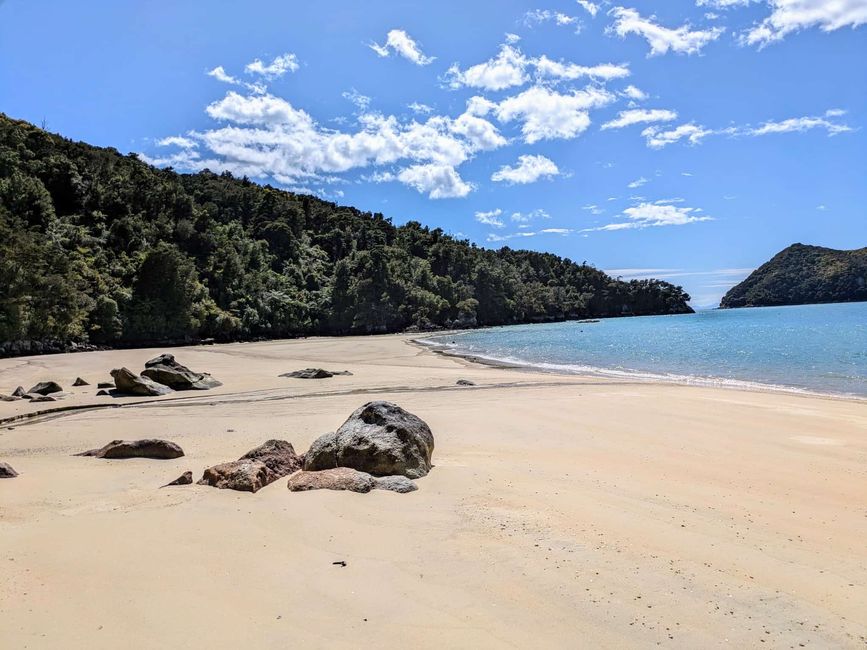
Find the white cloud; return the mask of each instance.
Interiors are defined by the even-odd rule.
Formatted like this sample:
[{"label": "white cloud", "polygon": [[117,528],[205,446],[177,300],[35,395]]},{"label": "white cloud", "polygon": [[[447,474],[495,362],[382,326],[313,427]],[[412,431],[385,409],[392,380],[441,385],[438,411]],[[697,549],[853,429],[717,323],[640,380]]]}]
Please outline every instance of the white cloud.
[{"label": "white cloud", "polygon": [[299,64],[296,55],[291,53],[287,53],[273,59],[271,63],[266,65],[258,58],[245,66],[245,72],[262,76],[269,80],[281,77],[288,72],[296,72],[299,68]]},{"label": "white cloud", "polygon": [[574,231],[573,229],[565,228],[546,228],[548,229],[543,229],[539,231],[539,233],[550,234],[555,234],[566,235]]},{"label": "white cloud", "polygon": [[835,123],[828,120],[827,117],[838,117],[846,113],[837,109],[833,109],[826,112],[824,117],[810,116],[786,119],[778,122],[768,121],[756,128],[751,128],[744,131],[746,135],[760,136],[770,134],[797,132],[802,132],[816,128],[821,128],[826,130],[830,136],[854,130],[847,125]]},{"label": "white cloud", "polygon": [[386,43],[383,45],[373,43],[368,46],[381,57],[387,57],[393,52],[415,64],[420,66],[427,65],[433,62],[437,57],[426,56],[421,50],[418,44],[404,30],[398,29],[393,29],[388,32]]},{"label": "white cloud", "polygon": [[359,110],[363,112],[367,110],[371,102],[371,98],[358,92],[354,87],[349,91],[342,92],[342,97],[354,104]]},{"label": "white cloud", "polygon": [[535,182],[542,178],[550,178],[560,173],[556,164],[546,157],[539,155],[521,155],[518,160],[518,164],[513,167],[507,165],[502,167],[490,177],[493,182],[507,182],[511,184],[527,184]]},{"label": "white cloud", "polygon": [[753,2],[757,2],[761,0],[696,0],[696,6],[707,6],[716,9],[727,9],[742,6],[746,6]]},{"label": "white cloud", "polygon": [[630,75],[629,65],[621,64],[605,63],[592,66],[585,66],[570,62],[558,61],[553,60],[544,55],[536,58],[528,57],[515,45],[502,45],[497,55],[486,61],[462,70],[458,64],[452,64],[443,79],[451,89],[466,87],[481,88],[492,92],[523,85],[530,81],[530,70],[534,71],[537,78],[541,80],[564,81],[586,78],[601,80],[619,79]]},{"label": "white cloud", "polygon": [[536,209],[527,213],[515,212],[510,217],[511,221],[519,223],[528,223],[536,219],[549,219],[550,215],[543,209]]},{"label": "white cloud", "polygon": [[524,24],[531,27],[534,25],[546,22],[553,22],[561,26],[577,24],[579,23],[578,17],[570,16],[561,12],[537,9],[526,12],[523,20]]},{"label": "white cloud", "polygon": [[420,114],[429,114],[433,112],[433,108],[426,104],[418,102],[413,102],[407,105],[407,107],[414,112]]},{"label": "white cloud", "polygon": [[816,206],[816,210],[822,211],[826,211],[827,209],[827,207],[823,204],[819,204],[821,205]]},{"label": "white cloud", "polygon": [[763,46],[781,40],[790,33],[818,26],[823,32],[829,32],[846,27],[854,28],[867,23],[867,0],[768,0],[772,13],[761,22],[745,32],[741,37],[742,43]]},{"label": "white cloud", "polygon": [[508,44],[514,44],[520,41],[521,37],[518,35],[513,33],[505,33],[505,42]]},{"label": "white cloud", "polygon": [[649,181],[643,176],[631,182],[626,186],[630,189],[635,189],[644,185]]},{"label": "white cloud", "polygon": [[[589,204],[581,207],[581,209],[589,212],[594,215],[600,215],[604,213],[604,209],[601,208],[595,204]],[[615,200],[613,197],[607,200]]]},{"label": "white cloud", "polygon": [[526,72],[528,60],[519,49],[510,45],[502,45],[497,56],[484,62],[470,67],[462,71],[457,64],[453,64],[446,74],[445,80],[451,88],[469,87],[480,88],[491,91],[496,91],[524,84],[530,79]]},{"label": "white cloud", "polygon": [[604,106],[614,101],[614,96],[606,90],[593,86],[563,94],[542,86],[534,86],[517,95],[506,99],[496,106],[495,113],[499,120],[506,123],[516,120],[523,121],[522,132],[527,143],[531,144],[541,140],[558,138],[569,139],[576,137],[585,131],[590,125],[588,110]]},{"label": "white cloud", "polygon": [[599,4],[595,3],[588,0],[576,0],[578,4],[594,17],[595,17],[599,9]]},{"label": "white cloud", "polygon": [[659,205],[645,202],[625,209],[622,214],[626,219],[626,221],[615,222],[598,227],[585,229],[581,232],[628,230],[626,229],[641,229],[652,227],[674,226],[712,220],[712,217],[699,214],[701,210],[697,208],[679,207],[668,204]]},{"label": "white cloud", "polygon": [[650,126],[643,130],[641,134],[646,138],[647,146],[654,149],[659,149],[679,141],[685,139],[691,144],[698,144],[703,138],[715,132],[693,123],[688,123],[669,130],[664,130],[656,126]]},{"label": "white cloud", "polygon": [[633,85],[628,85],[620,94],[632,100],[637,101],[642,101],[647,99],[648,95],[637,87]]},{"label": "white cloud", "polygon": [[501,209],[497,208],[497,209],[485,212],[481,211],[475,212],[475,220],[482,224],[491,226],[496,228],[500,228],[504,227],[504,222],[498,218],[502,213]]},{"label": "white cloud", "polygon": [[171,136],[160,139],[155,143],[159,146],[176,146],[183,149],[190,149],[198,147],[198,143],[188,138],[180,136]]},{"label": "white cloud", "polygon": [[518,232],[506,235],[497,235],[492,233],[487,236],[487,242],[497,242],[506,241],[514,238],[527,237],[533,237],[538,233],[525,231],[523,232]]},{"label": "white cloud", "polygon": [[665,27],[655,22],[655,15],[648,18],[642,17],[637,10],[623,7],[615,7],[608,13],[614,17],[614,23],[606,30],[623,38],[629,34],[636,34],[646,39],[651,48],[648,56],[653,56],[665,54],[670,51],[683,54],[694,54],[700,52],[703,47],[718,38],[725,30],[720,27],[716,27],[704,30],[692,30],[689,23],[677,28]]},{"label": "white cloud", "polygon": [[602,130],[611,129],[618,129],[637,124],[644,123],[671,121],[677,119],[677,114],[675,111],[663,109],[631,109],[619,113],[617,118],[606,123],[601,126]]},{"label": "white cloud", "polygon": [[430,199],[459,198],[464,197],[472,191],[473,186],[463,181],[452,166],[430,163],[432,164],[415,165],[402,170],[397,175],[398,180],[412,187],[421,193],[427,192]]},{"label": "white cloud", "polygon": [[222,82],[234,85],[238,85],[240,81],[228,74],[222,66],[218,66],[213,69],[207,72],[207,75],[212,77]]}]

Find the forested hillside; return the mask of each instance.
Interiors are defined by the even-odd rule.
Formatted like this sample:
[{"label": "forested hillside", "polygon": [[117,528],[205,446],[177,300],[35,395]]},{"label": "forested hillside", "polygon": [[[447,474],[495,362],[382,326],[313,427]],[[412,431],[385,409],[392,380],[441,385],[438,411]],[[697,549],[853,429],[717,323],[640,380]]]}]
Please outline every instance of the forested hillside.
[{"label": "forested hillside", "polygon": [[725,308],[843,302],[867,301],[867,248],[846,251],[807,245],[798,243],[786,248],[756,270],[745,280],[728,291],[719,305]]},{"label": "forested hillside", "polygon": [[154,168],[129,155],[68,140],[0,114],[0,342],[24,341],[85,342],[108,345],[209,338],[228,340],[313,334],[346,334],[397,331],[412,327],[492,325],[590,317],[690,312],[683,289],[657,280],[621,282],[594,268],[549,254],[507,249],[489,251],[412,221],[399,227],[383,216],[207,171],[192,176]]}]

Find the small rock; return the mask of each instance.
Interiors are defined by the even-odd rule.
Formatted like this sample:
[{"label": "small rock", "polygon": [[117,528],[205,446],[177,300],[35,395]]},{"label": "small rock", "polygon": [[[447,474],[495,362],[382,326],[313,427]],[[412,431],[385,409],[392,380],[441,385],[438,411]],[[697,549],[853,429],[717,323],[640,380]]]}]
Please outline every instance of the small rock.
[{"label": "small rock", "polygon": [[23,397],[26,393],[22,386],[19,386],[13,391],[12,396],[17,397]]},{"label": "small rock", "polygon": [[299,370],[279,375],[281,377],[308,379],[320,379],[333,377],[335,373],[319,368],[306,368],[308,369]]},{"label": "small rock", "polygon": [[112,382],[100,382],[97,384],[97,388],[102,389],[114,389],[116,385]]},{"label": "small rock", "polygon": [[372,490],[377,485],[374,477],[367,473],[358,471],[347,467],[340,467],[318,471],[300,471],[290,476],[287,486],[290,491],[296,492],[322,489],[351,491],[361,493],[366,493]]},{"label": "small rock", "polygon": [[144,458],[165,460],[184,456],[183,450],[176,443],[158,439],[145,439],[132,441],[115,440],[101,448],[76,454],[78,456],[87,456],[99,458],[112,459]]},{"label": "small rock", "polygon": [[85,386],[91,385],[87,381],[80,377],[77,377],[73,384],[74,387]]},{"label": "small rock", "polygon": [[46,381],[44,382],[39,382],[28,391],[27,392],[31,394],[48,395],[52,393],[62,392],[62,387],[57,382],[51,381]]},{"label": "small rock", "polygon": [[18,473],[9,465],[0,461],[0,479],[17,477]]},{"label": "small rock", "polygon": [[111,374],[115,382],[117,392],[135,395],[152,396],[159,396],[168,394],[174,391],[172,388],[158,383],[146,377],[142,377],[135,374],[126,368],[112,369]]},{"label": "small rock", "polygon": [[181,476],[174,480],[160,487],[178,486],[181,485],[188,485],[193,483],[193,478],[192,471],[185,471]]},{"label": "small rock", "polygon": [[9,402],[18,401],[22,398],[21,397],[15,396],[10,395],[0,394],[0,401]]},{"label": "small rock", "polygon": [[464,379],[460,379],[458,380],[457,380],[456,384],[460,386],[475,386],[476,384],[475,382],[470,380]]},{"label": "small rock", "polygon": [[110,392],[108,390],[102,389],[98,391],[97,390],[96,396],[110,396]]},{"label": "small rock", "polygon": [[375,479],[375,489],[387,490],[399,493],[407,493],[418,490],[418,488],[415,482],[404,476],[396,475],[394,476],[380,477]]}]

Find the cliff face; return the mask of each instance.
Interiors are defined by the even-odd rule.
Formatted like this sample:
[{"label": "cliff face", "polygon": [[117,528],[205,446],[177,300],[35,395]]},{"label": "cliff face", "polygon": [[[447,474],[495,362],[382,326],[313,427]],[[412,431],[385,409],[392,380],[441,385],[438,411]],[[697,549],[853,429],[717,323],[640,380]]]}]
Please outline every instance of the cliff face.
[{"label": "cliff face", "polygon": [[846,251],[807,245],[798,243],[786,248],[756,270],[745,280],[728,291],[720,303],[720,308],[791,305],[823,303],[867,301],[867,248]]}]

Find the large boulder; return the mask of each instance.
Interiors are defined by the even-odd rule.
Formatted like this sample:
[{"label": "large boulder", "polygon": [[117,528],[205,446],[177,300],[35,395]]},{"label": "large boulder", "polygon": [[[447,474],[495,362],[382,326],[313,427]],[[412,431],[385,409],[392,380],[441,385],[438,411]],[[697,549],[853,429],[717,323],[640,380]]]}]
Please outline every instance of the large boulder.
[{"label": "large boulder", "polygon": [[64,391],[62,388],[57,382],[51,381],[45,381],[38,383],[26,392],[32,394],[47,395]]},{"label": "large boulder", "polygon": [[239,460],[225,463],[206,469],[199,484],[225,489],[255,492],[278,479],[298,471],[302,465],[302,459],[296,453],[290,442],[279,440],[270,440],[244,454]]},{"label": "large boulder", "polygon": [[393,403],[382,401],[374,401],[366,404],[355,411],[337,431],[323,435],[315,441],[305,456],[304,470],[315,471],[340,467],[349,467],[378,476],[402,475],[411,478],[424,477],[430,470],[434,439],[429,427],[424,421]]},{"label": "large boulder", "polygon": [[151,459],[174,459],[185,455],[180,446],[172,442],[156,439],[144,439],[133,441],[115,440],[101,448],[83,452],[76,455],[108,459],[146,458]]},{"label": "large boulder", "polygon": [[18,473],[9,465],[0,461],[0,479],[17,477]]},{"label": "large boulder", "polygon": [[368,473],[345,467],[317,471],[300,471],[290,476],[287,486],[290,491],[296,492],[322,489],[351,491],[361,493],[369,492],[376,487],[376,479]]},{"label": "large boulder", "polygon": [[124,367],[119,369],[113,369],[110,373],[114,380],[117,392],[134,395],[149,396],[158,396],[167,394],[173,392],[172,388],[158,383],[146,377],[138,376],[128,369]]},{"label": "large boulder", "polygon": [[163,354],[145,363],[146,369],[140,374],[160,384],[170,387],[175,390],[206,390],[220,386],[223,384],[206,373],[194,372],[187,367],[177,362],[172,354]]}]

